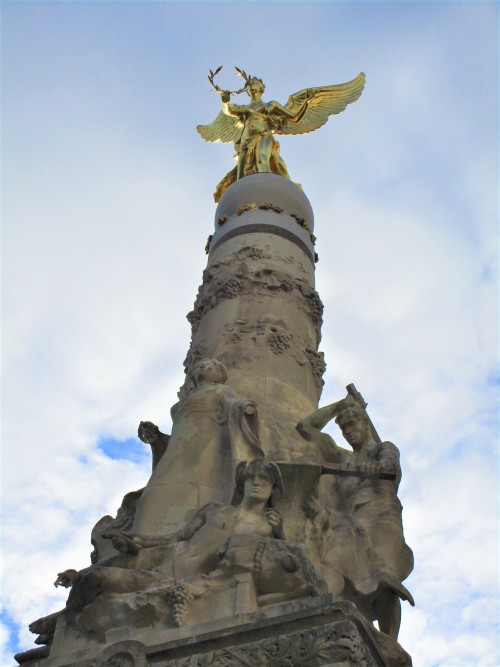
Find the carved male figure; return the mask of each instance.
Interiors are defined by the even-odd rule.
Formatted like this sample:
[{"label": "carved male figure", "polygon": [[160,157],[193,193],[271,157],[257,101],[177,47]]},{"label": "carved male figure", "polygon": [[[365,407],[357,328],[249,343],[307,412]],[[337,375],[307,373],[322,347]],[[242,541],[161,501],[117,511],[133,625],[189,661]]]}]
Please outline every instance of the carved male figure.
[{"label": "carved male figure", "polygon": [[[402,506],[396,495],[401,477],[398,448],[392,443],[376,441],[366,410],[349,394],[345,399],[319,409],[300,422],[296,427],[307,440],[317,442],[326,461],[344,464],[356,471],[358,475],[335,477],[334,509],[342,518],[334,528],[327,561],[354,587],[356,602],[369,615],[377,620],[381,631],[396,639],[400,627],[401,613],[400,597],[414,604],[412,596],[401,583],[413,569],[413,553],[405,543],[401,515]],[[352,451],[339,447],[329,435],[320,431],[334,417]],[[393,480],[376,477],[382,471],[395,473]]]}]

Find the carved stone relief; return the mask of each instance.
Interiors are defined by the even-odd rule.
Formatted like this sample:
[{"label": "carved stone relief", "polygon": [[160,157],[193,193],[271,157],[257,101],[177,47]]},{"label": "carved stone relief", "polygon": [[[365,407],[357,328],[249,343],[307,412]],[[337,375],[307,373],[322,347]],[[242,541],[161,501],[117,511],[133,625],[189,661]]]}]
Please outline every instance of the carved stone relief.
[{"label": "carved stone relief", "polygon": [[[310,342],[296,333],[292,333],[286,323],[272,314],[268,313],[263,315],[256,322],[252,322],[245,318],[227,322],[224,326],[224,332],[220,336],[220,341],[224,342],[224,353],[220,355],[221,359],[229,369],[251,370],[258,362],[258,357],[252,354],[248,344],[253,343],[254,349],[261,348],[261,357],[265,348],[269,349],[273,355],[285,355],[293,360],[300,366],[310,366],[312,376],[319,393],[324,383],[322,378],[326,367],[323,352],[317,352],[310,346]],[[196,344],[191,343],[188,353],[184,361],[185,372],[188,373],[193,364],[207,354],[206,346],[202,343]]]},{"label": "carved stone relief", "polygon": [[[269,266],[250,268],[247,262],[271,258],[261,247],[248,246],[241,249],[227,260],[215,263],[203,271],[203,284],[199,288],[193,310],[186,317],[191,324],[193,335],[197,331],[202,317],[218,304],[219,300],[235,298],[241,295],[249,295],[264,294],[278,296],[293,292],[297,307],[307,314],[315,325],[316,345],[320,343],[323,309],[323,305],[317,292],[306,279],[295,277],[288,271],[276,269]],[[291,263],[289,257],[284,259],[284,263]],[[303,266],[298,266],[299,271],[304,271]]]},{"label": "carved stone relief", "polygon": [[208,652],[198,655],[167,662],[167,667],[284,667],[323,667],[327,665],[331,667],[375,667],[376,663],[366,650],[364,643],[354,623],[348,620],[318,628],[292,633],[231,647]]},{"label": "carved stone relief", "polygon": [[102,652],[99,657],[89,662],[88,667],[147,667],[149,664],[145,656],[144,647],[140,642],[134,641],[123,641],[115,644],[109,647]]}]

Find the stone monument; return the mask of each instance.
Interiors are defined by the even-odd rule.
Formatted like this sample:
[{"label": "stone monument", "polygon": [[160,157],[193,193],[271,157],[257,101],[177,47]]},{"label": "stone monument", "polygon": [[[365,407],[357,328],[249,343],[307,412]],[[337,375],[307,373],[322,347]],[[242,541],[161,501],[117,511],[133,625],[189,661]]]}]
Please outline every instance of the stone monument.
[{"label": "stone monument", "polygon": [[[314,282],[316,256],[313,211],[301,187],[291,181],[274,135],[314,131],[361,96],[365,78],[363,73],[347,84],[306,89],[290,97],[286,105],[262,101],[264,82],[237,69],[245,85],[233,93],[220,89],[214,81],[221,67],[208,77],[222,98],[222,110],[211,125],[196,128],[205,140],[234,142],[238,164],[216,187],[215,230],[206,243],[208,261],[193,309],[188,315],[192,328],[191,344],[184,363],[186,378],[172,411],[172,433],[164,435],[153,422],[140,422],[138,437],[151,446],[153,471],[144,489],[127,493],[115,517],[102,517],[91,532],[93,550],[88,568],[58,573],[55,585],[70,588],[65,608],[31,623],[38,647],[15,656],[18,663],[32,667],[206,667],[211,666],[406,667],[412,659],[397,642],[403,600],[413,605],[412,596],[402,583],[413,568],[413,554],[405,542],[397,490],[401,477],[398,448],[379,437],[367,413],[364,400],[352,383],[343,399],[319,408],[325,362],[319,350],[323,307]],[[349,448],[339,446],[322,429],[335,419]],[[250,104],[231,104],[230,96],[247,91]]]}]

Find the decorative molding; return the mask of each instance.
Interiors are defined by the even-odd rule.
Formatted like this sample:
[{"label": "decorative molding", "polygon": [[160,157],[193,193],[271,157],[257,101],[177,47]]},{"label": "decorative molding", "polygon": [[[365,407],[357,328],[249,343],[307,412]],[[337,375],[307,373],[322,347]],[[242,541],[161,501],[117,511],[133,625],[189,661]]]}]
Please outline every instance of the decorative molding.
[{"label": "decorative molding", "polygon": [[261,640],[211,651],[178,659],[168,660],[164,663],[165,667],[321,667],[327,665],[331,667],[373,667],[377,664],[369,654],[355,624],[350,621],[342,621],[317,628],[276,636]]}]

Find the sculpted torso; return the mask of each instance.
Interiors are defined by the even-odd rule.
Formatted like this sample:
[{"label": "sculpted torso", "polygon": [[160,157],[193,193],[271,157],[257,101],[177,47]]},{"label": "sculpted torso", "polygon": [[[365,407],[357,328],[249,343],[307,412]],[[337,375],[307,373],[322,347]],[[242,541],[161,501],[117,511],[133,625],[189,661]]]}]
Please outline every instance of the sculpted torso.
[{"label": "sculpted torso", "polygon": [[258,102],[244,107],[237,107],[238,111],[237,115],[241,115],[244,119],[244,127],[241,138],[243,144],[249,139],[271,130],[273,125],[271,115],[273,102],[269,103]]},{"label": "sculpted torso", "polygon": [[242,534],[251,534],[266,537],[272,537],[272,528],[265,514],[261,513],[257,514],[249,513],[241,506],[224,506],[218,503],[210,503],[207,507],[200,511],[204,513],[204,525],[195,532],[189,540],[178,543],[175,549],[175,577],[187,576],[195,572],[209,572],[217,566],[221,552],[231,536]]}]

